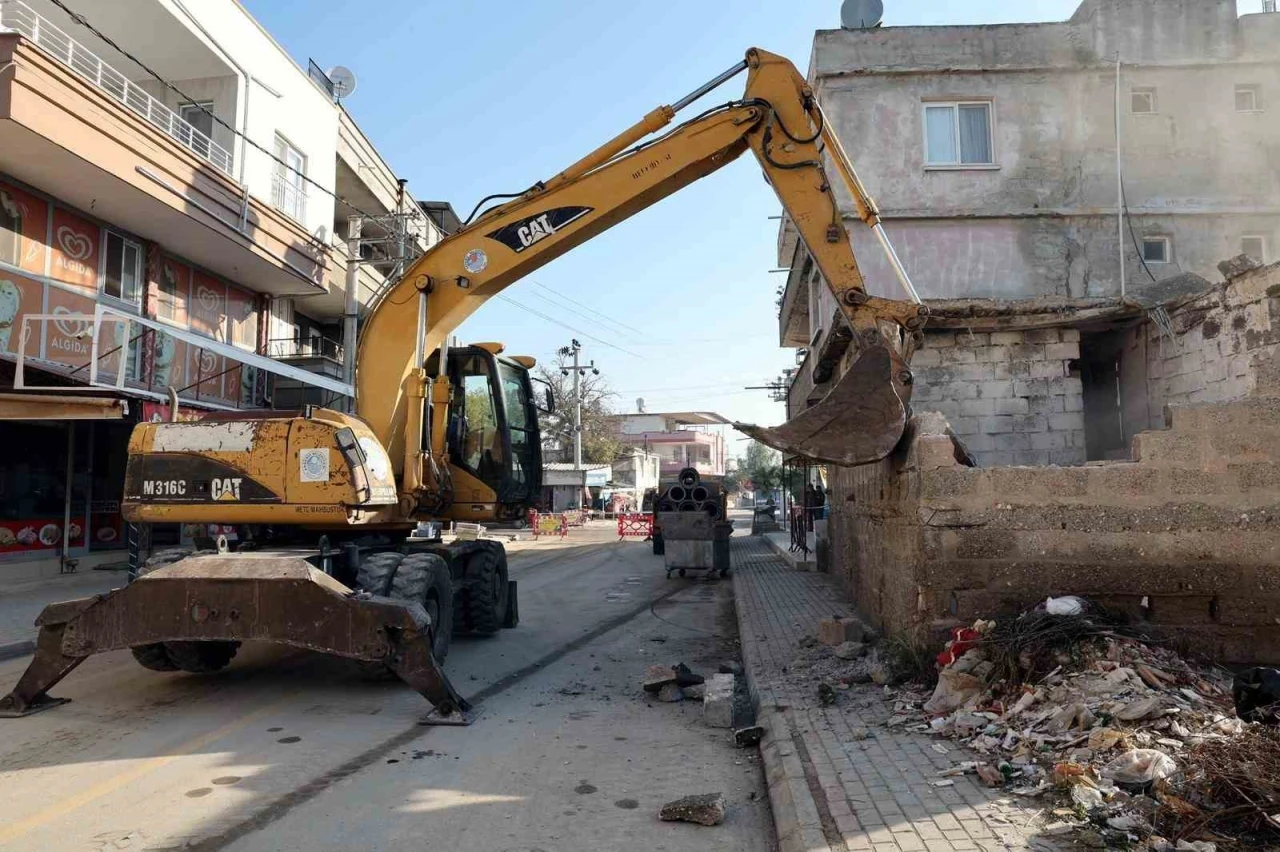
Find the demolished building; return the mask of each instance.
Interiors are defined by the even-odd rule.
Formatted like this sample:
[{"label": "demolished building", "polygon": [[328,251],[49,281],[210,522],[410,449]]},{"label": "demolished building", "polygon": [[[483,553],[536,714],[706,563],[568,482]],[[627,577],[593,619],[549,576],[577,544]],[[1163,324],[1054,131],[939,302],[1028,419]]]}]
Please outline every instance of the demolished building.
[{"label": "demolished building", "polygon": [[[1280,14],[1238,15],[1233,0],[1085,0],[1069,22],[984,27],[917,27],[817,33],[810,78],[823,107],[883,208],[886,225],[933,316],[913,360],[915,420],[900,450],[877,466],[828,470],[829,541],[817,548],[864,614],[883,629],[925,642],[983,614],[1026,606],[1051,594],[1090,594],[1157,626],[1194,633],[1206,649],[1230,661],[1280,660],[1280,590],[1271,578],[1280,548],[1275,518],[1280,402],[1274,362],[1280,267],[1263,268],[1280,227],[1280,174],[1273,151],[1280,120],[1268,102],[1280,89]],[[791,268],[780,311],[780,340],[805,354],[787,395],[788,418],[820,399],[841,369],[849,338],[804,246],[784,220],[779,242],[780,264]],[[854,228],[854,240],[871,293],[894,296],[896,285],[865,234]]]}]

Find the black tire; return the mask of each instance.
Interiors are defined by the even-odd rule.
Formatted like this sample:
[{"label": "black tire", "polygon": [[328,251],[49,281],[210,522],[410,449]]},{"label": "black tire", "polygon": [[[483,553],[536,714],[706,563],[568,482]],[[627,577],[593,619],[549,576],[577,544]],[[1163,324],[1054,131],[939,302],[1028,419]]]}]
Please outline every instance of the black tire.
[{"label": "black tire", "polygon": [[362,561],[357,572],[356,583],[357,590],[380,596],[388,596],[394,576],[404,557],[401,553],[390,552],[372,555]]},{"label": "black tire", "polygon": [[493,635],[500,631],[505,620],[509,590],[508,583],[508,569],[505,551],[501,546],[490,542],[480,542],[481,546],[468,555],[463,578],[466,625],[468,630],[479,635]]},{"label": "black tire", "polygon": [[164,644],[156,643],[130,648],[131,652],[136,661],[144,667],[153,671],[164,672],[178,671],[178,666],[172,661]]},{"label": "black tire", "polygon": [[237,654],[240,643],[233,641],[183,641],[165,643],[164,647],[170,659],[177,668],[185,672],[196,674],[206,674],[218,671],[227,666]]},{"label": "black tire", "polygon": [[[171,672],[179,670],[179,666],[172,660],[164,643],[155,643],[131,648],[131,652],[138,663],[149,670],[161,672]],[[192,549],[169,549],[152,554],[144,563],[137,576],[141,576],[182,560],[194,553]]]},{"label": "black tire", "polygon": [[430,553],[414,553],[405,557],[396,571],[392,581],[388,596],[394,599],[420,603],[432,619],[432,651],[437,662],[442,662],[447,656],[450,648],[454,618],[452,586],[448,566],[440,556]]}]

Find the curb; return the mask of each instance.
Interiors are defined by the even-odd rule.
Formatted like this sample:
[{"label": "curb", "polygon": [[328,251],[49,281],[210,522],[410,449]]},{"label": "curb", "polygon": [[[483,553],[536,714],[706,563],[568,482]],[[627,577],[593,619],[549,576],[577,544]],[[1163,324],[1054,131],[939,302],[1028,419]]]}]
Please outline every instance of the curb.
[{"label": "curb", "polygon": [[817,572],[816,560],[801,560],[796,553],[791,551],[769,536],[763,536],[769,547],[793,568],[803,572]]},{"label": "curb", "polygon": [[[756,714],[756,724],[764,726],[766,733],[759,747],[765,776],[779,852],[830,852],[831,848],[823,831],[817,804],[812,794],[799,751],[796,747],[785,709],[776,707],[762,707],[751,664],[746,653],[747,643],[743,642],[744,653],[743,668],[752,707]],[[747,635],[748,625],[743,621],[743,608],[738,606],[738,579],[734,573],[735,611],[740,637]]]},{"label": "curb", "polygon": [[4,644],[0,644],[0,661],[8,660],[28,655],[34,653],[36,649],[36,640],[25,640]]}]

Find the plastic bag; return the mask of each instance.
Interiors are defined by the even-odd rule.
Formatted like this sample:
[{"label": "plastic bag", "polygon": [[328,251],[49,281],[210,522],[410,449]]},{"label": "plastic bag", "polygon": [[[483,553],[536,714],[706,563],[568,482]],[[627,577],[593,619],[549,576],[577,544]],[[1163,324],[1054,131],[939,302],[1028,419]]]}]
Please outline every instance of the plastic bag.
[{"label": "plastic bag", "polygon": [[1087,604],[1082,598],[1073,596],[1058,598],[1049,597],[1046,601],[1045,608],[1049,615],[1064,616],[1082,615],[1085,610]]},{"label": "plastic bag", "polygon": [[1174,775],[1178,770],[1177,764],[1167,755],[1157,750],[1149,749],[1135,749],[1120,756],[1104,767],[1100,773],[1105,777],[1110,778],[1119,785],[1144,786]]}]

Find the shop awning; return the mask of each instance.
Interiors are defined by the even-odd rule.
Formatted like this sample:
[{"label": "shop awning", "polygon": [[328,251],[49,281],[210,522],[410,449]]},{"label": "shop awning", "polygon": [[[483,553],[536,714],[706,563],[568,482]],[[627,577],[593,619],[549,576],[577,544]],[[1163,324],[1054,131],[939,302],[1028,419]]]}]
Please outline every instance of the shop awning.
[{"label": "shop awning", "polygon": [[128,414],[128,401],[115,398],[53,394],[24,394],[0,393],[0,420],[122,420]]}]

